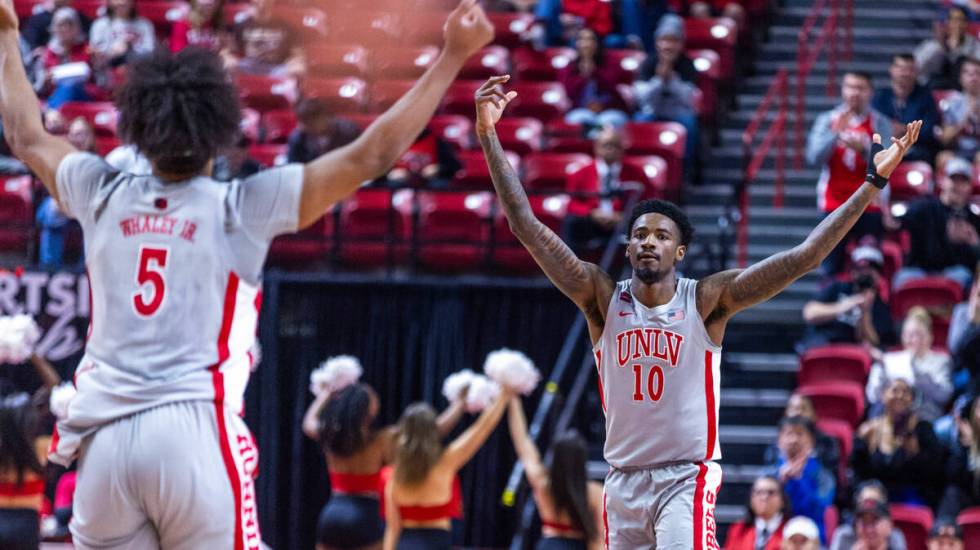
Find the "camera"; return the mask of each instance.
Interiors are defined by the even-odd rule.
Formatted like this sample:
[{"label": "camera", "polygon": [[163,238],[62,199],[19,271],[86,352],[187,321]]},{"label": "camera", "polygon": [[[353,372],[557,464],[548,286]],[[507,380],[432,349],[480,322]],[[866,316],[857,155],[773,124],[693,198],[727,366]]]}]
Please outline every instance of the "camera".
[{"label": "camera", "polygon": [[854,280],[855,287],[858,292],[862,292],[867,290],[876,288],[876,284],[873,276],[866,273],[858,275]]}]

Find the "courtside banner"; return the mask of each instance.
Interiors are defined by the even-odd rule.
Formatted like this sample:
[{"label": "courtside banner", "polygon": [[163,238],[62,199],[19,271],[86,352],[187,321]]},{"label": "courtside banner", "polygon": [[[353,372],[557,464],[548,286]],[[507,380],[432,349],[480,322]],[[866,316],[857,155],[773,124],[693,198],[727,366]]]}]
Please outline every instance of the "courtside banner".
[{"label": "courtside banner", "polygon": [[35,352],[52,362],[59,362],[79,359],[84,348],[90,316],[90,298],[87,274],[74,272],[16,271],[0,270],[0,315],[28,314],[35,318],[43,333]]}]

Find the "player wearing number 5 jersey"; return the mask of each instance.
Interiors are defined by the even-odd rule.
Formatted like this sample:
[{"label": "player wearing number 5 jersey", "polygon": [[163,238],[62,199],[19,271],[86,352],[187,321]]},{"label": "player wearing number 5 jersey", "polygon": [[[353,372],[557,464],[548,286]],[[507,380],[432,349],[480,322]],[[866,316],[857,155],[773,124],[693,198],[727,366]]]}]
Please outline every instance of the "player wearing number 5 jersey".
[{"label": "player wearing number 5 jersey", "polygon": [[916,140],[922,122],[911,123],[905,136],[883,151],[879,138],[866,183],[812,231],[803,243],[747,268],[720,272],[698,281],[677,277],[676,266],[685,256],[693,231],[683,211],[672,203],[657,200],[640,202],[632,213],[626,230],[628,242],[625,252],[633,271],[631,279],[617,283],[597,266],[580,260],[558,237],[534,216],[523,188],[505,156],[494,129],[505,107],[517,94],[503,89],[507,76],[490,78],[476,93],[477,133],[511,229],[552,282],[581,308],[587,320],[599,371],[601,397],[606,418],[605,458],[612,467],[605,484],[606,547],[618,549],[716,549],[714,506],[721,479],[718,429],[720,352],[727,321],[737,312],[768,299],[820,264],[878,193],[907,150]]},{"label": "player wearing number 5 jersey", "polygon": [[353,142],[304,165],[287,165],[226,185],[209,178],[217,150],[234,142],[240,119],[238,94],[216,55],[192,48],[173,55],[163,50],[131,63],[127,81],[117,93],[120,136],[139,150],[153,165],[152,176],[116,172],[96,156],[75,151],[67,141],[48,134],[42,127],[38,101],[24,73],[18,42],[17,17],[11,0],[0,0],[0,115],[11,150],[31,168],[66,214],[79,220],[83,230],[93,310],[86,353],[74,374],[78,392],[52,439],[51,460],[64,464],[80,460],[71,528],[76,548],[256,549],[260,544],[252,476],[257,470],[257,450],[240,416],[260,304],[261,269],[272,238],[312,225],[330,206],[388,170],[421,132],[466,59],[492,40],[493,28],[475,0],[464,0],[449,16],[444,29],[445,45],[438,59],[409,92]]}]

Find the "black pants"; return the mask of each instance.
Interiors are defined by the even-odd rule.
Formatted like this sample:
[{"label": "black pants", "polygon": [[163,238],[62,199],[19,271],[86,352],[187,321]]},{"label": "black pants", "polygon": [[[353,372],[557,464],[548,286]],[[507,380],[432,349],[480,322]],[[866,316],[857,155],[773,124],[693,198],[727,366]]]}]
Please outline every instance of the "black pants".
[{"label": "black pants", "polygon": [[330,499],[321,512],[317,526],[317,543],[333,548],[348,549],[358,548],[378,543],[383,539],[385,526],[380,516],[380,505],[378,499],[369,496],[337,494]]},{"label": "black pants", "polygon": [[39,535],[39,515],[37,511],[32,509],[10,509],[0,508],[0,549],[7,550],[37,550],[40,544]]},{"label": "black pants", "polygon": [[450,550],[452,546],[452,536],[450,531],[441,529],[427,528],[402,528],[396,549],[399,550]]}]

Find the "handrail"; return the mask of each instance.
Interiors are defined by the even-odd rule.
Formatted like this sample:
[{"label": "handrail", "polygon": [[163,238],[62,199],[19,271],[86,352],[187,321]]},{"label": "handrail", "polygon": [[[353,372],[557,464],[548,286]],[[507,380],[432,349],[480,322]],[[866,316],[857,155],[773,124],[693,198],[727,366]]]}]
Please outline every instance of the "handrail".
[{"label": "handrail", "polygon": [[[582,338],[586,333],[587,326],[584,315],[578,315],[567,335],[534,415],[528,430],[529,436],[540,448],[545,424],[558,397],[558,390],[576,350],[582,346]],[[525,483],[523,466],[518,459],[514,465],[501,498],[503,505],[511,507],[516,504],[517,496]],[[528,502],[524,508],[511,544],[511,550],[518,550],[522,548],[525,534],[530,528],[533,520],[533,502]],[[614,236],[607,244],[599,264],[601,269],[608,271],[619,251],[621,244],[621,239]],[[581,396],[584,383],[581,379],[584,366],[577,374],[570,397],[577,394],[576,403]],[[628,193],[623,212],[630,212],[640,198],[640,193],[635,191]],[[623,235],[629,219],[624,215],[614,231],[614,235]],[[567,428],[569,421],[568,416],[563,412],[558,424],[562,429]],[[583,360],[583,365],[590,361],[590,357],[586,356]],[[550,454],[545,453],[545,461],[549,460]],[[565,411],[571,405],[566,403]]]},{"label": "handrail", "polygon": [[[836,92],[835,85],[837,64],[839,21],[841,2],[850,2],[854,0],[829,0],[829,11],[828,0],[816,0],[799,33],[797,60],[796,135],[796,150],[794,167],[802,170],[803,164],[806,81],[825,46],[829,47],[828,60],[827,96],[833,96]],[[810,37],[819,17],[827,11],[819,33],[812,46],[810,44]],[[846,56],[850,56],[849,39],[845,39]],[[849,37],[851,32],[846,33]]]},{"label": "handrail", "polygon": [[[749,201],[749,188],[768,156],[774,142],[778,145],[775,157],[776,170],[775,189],[773,203],[776,208],[781,208],[783,203],[786,146],[783,134],[785,130],[788,113],[789,77],[788,70],[784,68],[779,71],[742,135],[743,155],[743,176],[737,190],[739,213],[736,242],[738,265],[744,268],[747,264]],[[778,100],[774,120],[766,131],[758,147],[754,147],[755,138],[768,114],[772,104]]]}]

